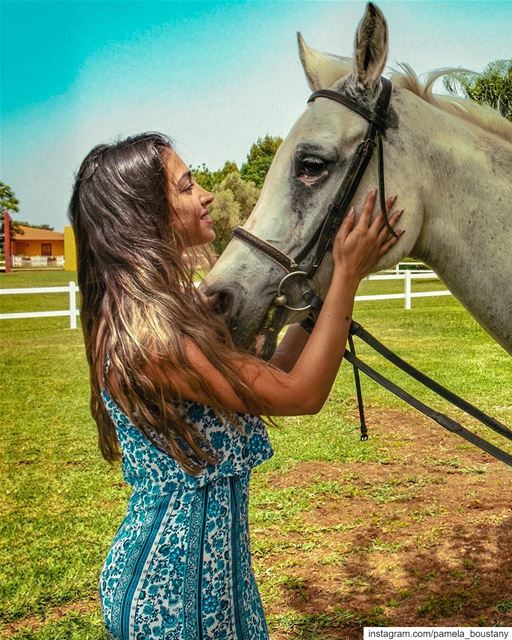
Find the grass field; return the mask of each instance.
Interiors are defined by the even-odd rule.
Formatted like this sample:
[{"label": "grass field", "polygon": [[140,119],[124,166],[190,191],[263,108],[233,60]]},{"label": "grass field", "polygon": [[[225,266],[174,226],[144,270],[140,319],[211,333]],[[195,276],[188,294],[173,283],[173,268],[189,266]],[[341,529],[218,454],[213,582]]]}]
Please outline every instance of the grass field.
[{"label": "grass field", "polygon": [[[356,640],[365,624],[512,625],[512,602],[510,470],[417,414],[368,380],[363,381],[371,437],[367,443],[359,442],[356,404],[350,368],[344,363],[330,397],[319,416],[282,419],[270,429],[275,456],[255,471],[252,486],[251,519],[254,565],[268,617],[272,639]],[[110,468],[98,454],[95,429],[88,411],[88,376],[80,330],[69,330],[67,318],[0,321],[2,392],[1,473],[4,495],[1,503],[0,584],[0,637],[21,640],[104,639],[97,603],[97,577],[112,537],[123,516],[129,492],[118,468]],[[415,299],[412,311],[404,311],[402,301],[358,303],[354,317],[398,353],[448,387],[507,424],[512,424],[512,361],[452,297]],[[0,274],[0,287],[53,286],[76,280],[76,275],[58,271]],[[67,295],[0,296],[1,312],[67,308]],[[358,355],[427,402],[459,419],[464,415],[383,364],[362,345]],[[402,291],[402,282],[363,283],[361,293]],[[420,282],[414,289],[431,289],[440,283]],[[463,422],[483,434],[470,418]]]}]

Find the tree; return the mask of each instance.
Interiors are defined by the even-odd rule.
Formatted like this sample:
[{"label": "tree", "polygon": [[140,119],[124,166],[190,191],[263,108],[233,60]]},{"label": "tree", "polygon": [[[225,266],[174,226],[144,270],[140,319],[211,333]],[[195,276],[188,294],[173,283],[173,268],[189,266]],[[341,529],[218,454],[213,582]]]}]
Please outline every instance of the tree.
[{"label": "tree", "polygon": [[2,213],[5,209],[10,213],[19,211],[19,202],[10,186],[1,181],[0,182],[0,205]]},{"label": "tree", "polygon": [[246,221],[253,209],[259,196],[260,191],[252,182],[248,182],[242,179],[238,170],[228,174],[221,182],[216,190],[218,192],[225,190],[229,190],[233,195],[234,199],[238,204],[240,208],[240,219],[242,224]]},{"label": "tree", "polygon": [[232,229],[241,224],[240,209],[240,205],[236,202],[233,194],[230,189],[216,191],[215,199],[210,208],[210,214],[214,222],[214,227],[216,235],[213,245],[216,252],[220,254],[225,248],[229,242],[232,236]]},{"label": "tree", "polygon": [[243,224],[250,214],[259,196],[259,190],[252,183],[244,181],[238,172],[234,171],[228,174],[219,184],[214,187],[215,200],[210,207],[210,213],[213,220],[216,237],[213,245],[217,253],[222,253],[232,237],[233,228]]},{"label": "tree", "polygon": [[251,181],[256,187],[261,188],[276,152],[282,142],[282,138],[278,137],[273,137],[268,134],[263,138],[258,138],[257,142],[252,145],[246,161],[242,166],[240,172],[242,178],[247,181]]},{"label": "tree", "polygon": [[508,120],[512,121],[512,58],[490,62],[481,74],[469,72],[454,72],[444,78],[444,86],[451,93],[456,93],[459,85],[466,96],[480,103],[488,105],[498,110]]},{"label": "tree", "polygon": [[[4,234],[4,212],[6,211],[10,214],[19,211],[19,201],[16,197],[11,187],[0,180],[0,216],[1,220],[0,231],[0,253],[4,254],[4,245],[5,241]],[[9,229],[10,240],[14,241],[15,234],[23,235],[24,233],[17,221],[12,220]]]},{"label": "tree", "polygon": [[[13,223],[16,225],[28,226],[32,228],[48,230],[53,231],[54,227],[47,224],[40,224],[38,225],[30,223],[26,221],[13,220]],[[18,230],[17,233],[19,233]],[[20,232],[23,233],[23,231]]]},{"label": "tree", "polygon": [[211,171],[204,163],[200,166],[195,168],[191,168],[194,179],[198,184],[209,191],[213,191],[222,181],[226,176],[233,172],[238,172],[238,168],[236,163],[232,161],[226,161],[222,169]]}]

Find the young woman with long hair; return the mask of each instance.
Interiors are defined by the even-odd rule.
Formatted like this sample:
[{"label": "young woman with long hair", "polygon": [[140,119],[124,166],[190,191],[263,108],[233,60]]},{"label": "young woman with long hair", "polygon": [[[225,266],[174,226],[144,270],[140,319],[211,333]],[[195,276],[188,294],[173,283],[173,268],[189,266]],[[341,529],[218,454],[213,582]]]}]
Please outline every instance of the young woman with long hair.
[{"label": "young woman with long hair", "polygon": [[[109,462],[121,458],[125,480],[133,487],[127,513],[116,533],[101,572],[99,590],[102,613],[109,638],[129,640],[269,640],[266,622],[251,566],[247,512],[250,471],[273,454],[261,415],[297,415],[318,412],[327,398],[343,356],[357,285],[397,238],[388,238],[381,213],[374,215],[375,191],[368,195],[357,222],[354,210],[343,222],[333,246],[334,276],[312,335],[297,325],[291,326],[270,364],[235,347],[223,319],[216,315],[194,285],[196,259],[215,236],[208,210],[214,196],[199,186],[165,135],[147,132],[110,145],[98,145],[85,158],[77,174],[69,210],[77,242],[82,327],[90,373],[92,414],[98,426],[100,451]],[[390,219],[394,226],[401,213],[394,212]]]}]

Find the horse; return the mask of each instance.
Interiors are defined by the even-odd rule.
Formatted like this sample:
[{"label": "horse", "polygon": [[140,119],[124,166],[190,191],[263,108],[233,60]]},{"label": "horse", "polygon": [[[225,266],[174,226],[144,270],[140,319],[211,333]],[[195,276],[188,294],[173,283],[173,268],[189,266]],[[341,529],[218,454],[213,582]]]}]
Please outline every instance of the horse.
[{"label": "horse", "polygon": [[[386,193],[400,195],[396,205],[405,210],[400,223],[406,234],[379,260],[374,271],[388,269],[408,255],[427,264],[478,322],[508,353],[512,354],[512,124],[494,110],[459,97],[433,95],[432,83],[448,70],[432,71],[423,85],[407,64],[391,74],[392,89],[382,144]],[[296,256],[320,228],[368,125],[362,116],[333,99],[315,99],[307,105],[276,153],[257,203],[243,228],[288,256]],[[303,301],[304,283],[293,277],[288,282],[285,299],[294,310],[278,305],[283,277],[283,267],[240,237],[235,235],[202,284],[207,294],[215,298],[218,309],[227,315],[236,344],[254,351],[257,343],[264,345],[258,354],[267,359],[272,356],[281,327],[302,320],[308,313]],[[298,39],[300,58],[309,86],[314,91],[326,88],[350,99],[370,112],[374,111],[383,86],[381,79],[388,55],[388,27],[382,12],[372,3],[368,4],[356,31],[353,59],[325,53],[309,48],[299,32]],[[378,185],[378,159],[374,153],[352,200],[357,213],[368,190]],[[333,268],[331,254],[327,252],[308,287],[321,296],[328,290]]]}]

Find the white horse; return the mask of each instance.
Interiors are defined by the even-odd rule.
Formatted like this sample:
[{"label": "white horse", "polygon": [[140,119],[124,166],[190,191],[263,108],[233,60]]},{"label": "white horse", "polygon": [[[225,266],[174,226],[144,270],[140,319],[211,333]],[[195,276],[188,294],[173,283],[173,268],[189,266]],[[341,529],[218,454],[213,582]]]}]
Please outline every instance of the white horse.
[{"label": "white horse", "polygon": [[[404,65],[404,72],[391,75],[393,86],[384,145],[386,193],[400,196],[395,206],[406,209],[399,226],[407,231],[377,265],[376,270],[387,269],[408,255],[429,265],[465,307],[499,344],[512,354],[512,124],[495,111],[460,98],[433,96],[430,88],[442,71],[431,74],[424,87],[409,67]],[[333,100],[318,99],[308,105],[280,147],[270,168],[260,198],[244,227],[288,255],[296,256],[320,225],[368,125],[361,116]],[[306,316],[306,312],[279,313],[271,332],[267,330],[278,283],[284,275],[282,268],[257,250],[234,237],[207,278],[206,287],[218,293],[222,304],[229,307],[236,341],[249,348],[259,333],[266,336],[264,355],[269,356],[275,347],[276,329]],[[299,34],[300,58],[311,89],[328,88],[345,94],[372,110],[378,98],[388,50],[387,24],[380,10],[370,2],[356,32],[354,61],[309,49]],[[353,200],[358,210],[368,190],[377,186],[377,158],[375,153]],[[332,274],[332,262],[328,253],[315,277],[320,294],[325,294]]]}]

